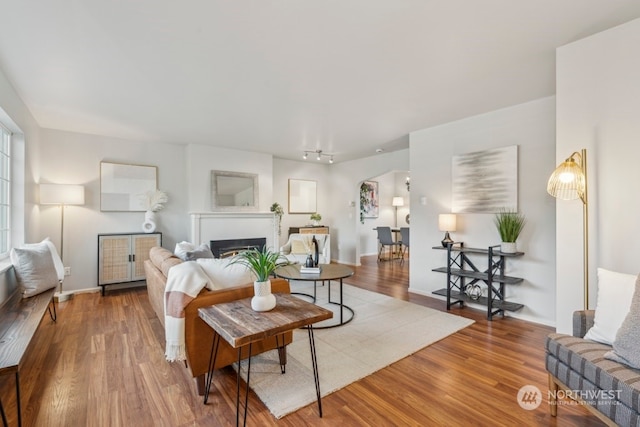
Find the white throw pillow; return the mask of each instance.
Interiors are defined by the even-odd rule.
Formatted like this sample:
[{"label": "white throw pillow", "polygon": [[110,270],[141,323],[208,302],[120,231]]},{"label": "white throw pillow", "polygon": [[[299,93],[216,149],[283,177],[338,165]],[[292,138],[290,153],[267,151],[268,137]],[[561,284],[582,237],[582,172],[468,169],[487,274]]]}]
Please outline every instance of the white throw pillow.
[{"label": "white throw pillow", "polygon": [[209,282],[206,288],[212,290],[223,289],[250,283],[254,281],[253,275],[244,265],[238,264],[231,264],[230,258],[225,258],[221,259],[215,258],[200,258],[195,261],[204,268],[203,269],[209,278]]},{"label": "white throw pillow", "polygon": [[23,289],[23,298],[33,296],[55,287],[60,283],[49,247],[45,241],[38,244],[32,244],[27,247],[17,248],[13,248],[10,253],[10,257],[15,270],[16,276],[18,283]]},{"label": "white throw pillow", "polygon": [[175,255],[182,260],[185,261],[187,260],[187,252],[194,251],[196,248],[194,244],[189,242],[183,241],[178,243],[177,242],[174,252]]},{"label": "white throw pillow", "polygon": [[64,275],[64,266],[55,246],[47,236],[42,242],[34,244],[26,244],[21,247],[23,248],[38,247],[39,245],[46,244],[49,249],[59,281],[63,281],[65,276]]},{"label": "white throw pillow", "polygon": [[612,345],[615,340],[617,332],[629,312],[635,288],[636,275],[620,273],[598,268],[598,294],[593,327],[589,329],[584,338],[606,344]]}]

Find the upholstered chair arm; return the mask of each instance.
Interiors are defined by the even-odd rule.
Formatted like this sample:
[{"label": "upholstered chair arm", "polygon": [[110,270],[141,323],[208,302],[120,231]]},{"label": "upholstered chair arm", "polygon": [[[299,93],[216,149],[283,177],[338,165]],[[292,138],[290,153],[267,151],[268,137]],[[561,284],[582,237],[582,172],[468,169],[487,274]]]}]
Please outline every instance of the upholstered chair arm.
[{"label": "upholstered chair arm", "polygon": [[331,242],[330,235],[324,235],[325,237],[324,245],[321,254],[324,259],[325,259],[326,263],[330,263],[331,262],[330,253]]},{"label": "upholstered chair arm", "polygon": [[595,310],[581,310],[573,312],[573,336],[581,338],[585,335],[588,330],[593,326],[594,322]]},{"label": "upholstered chair arm", "polygon": [[291,253],[291,241],[288,241],[286,244],[280,247],[280,253],[284,255],[287,255]]}]

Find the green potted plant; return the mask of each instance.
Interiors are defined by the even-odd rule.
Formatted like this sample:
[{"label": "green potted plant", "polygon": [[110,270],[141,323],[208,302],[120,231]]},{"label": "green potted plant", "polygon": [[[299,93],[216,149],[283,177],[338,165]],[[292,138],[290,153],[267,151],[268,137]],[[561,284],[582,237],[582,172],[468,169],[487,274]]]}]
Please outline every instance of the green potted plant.
[{"label": "green potted plant", "polygon": [[284,215],[284,211],[281,205],[277,202],[274,202],[270,208],[270,211],[274,213],[278,218],[278,235],[281,235],[281,226],[282,216]]},{"label": "green potted plant", "polygon": [[275,269],[280,266],[289,263],[279,252],[272,251],[265,246],[262,250],[255,249],[251,249],[240,252],[233,257],[229,265],[238,264],[245,266],[255,276],[254,287],[254,296],[251,301],[252,309],[256,311],[268,311],[274,308],[276,304],[275,296],[271,292],[271,285],[270,278]]},{"label": "green potted plant", "polygon": [[319,225],[319,221],[323,218],[322,217],[319,213],[316,212],[311,214],[310,218],[313,222],[313,225]]},{"label": "green potted plant", "polygon": [[516,241],[526,222],[526,219],[524,215],[515,211],[511,211],[505,209],[495,214],[494,222],[497,228],[501,238],[501,251],[505,253],[513,253],[517,252]]}]

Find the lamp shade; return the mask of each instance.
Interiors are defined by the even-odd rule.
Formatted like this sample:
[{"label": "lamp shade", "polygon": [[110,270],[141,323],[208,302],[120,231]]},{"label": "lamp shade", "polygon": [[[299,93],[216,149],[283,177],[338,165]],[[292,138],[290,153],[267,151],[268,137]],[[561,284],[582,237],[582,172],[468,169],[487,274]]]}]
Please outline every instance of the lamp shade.
[{"label": "lamp shade", "polygon": [[439,230],[442,231],[456,231],[456,214],[440,214],[438,218]]},{"label": "lamp shade", "polygon": [[547,192],[554,197],[564,200],[584,199],[586,184],[585,175],[582,166],[577,163],[573,158],[569,158],[558,166],[549,179],[547,186]]},{"label": "lamp shade", "polygon": [[392,204],[392,206],[397,207],[404,206],[404,201],[403,197],[400,197],[396,196],[398,197],[393,197]]},{"label": "lamp shade", "polygon": [[84,205],[84,186],[80,185],[52,184],[39,184],[40,196],[40,204],[45,205]]}]

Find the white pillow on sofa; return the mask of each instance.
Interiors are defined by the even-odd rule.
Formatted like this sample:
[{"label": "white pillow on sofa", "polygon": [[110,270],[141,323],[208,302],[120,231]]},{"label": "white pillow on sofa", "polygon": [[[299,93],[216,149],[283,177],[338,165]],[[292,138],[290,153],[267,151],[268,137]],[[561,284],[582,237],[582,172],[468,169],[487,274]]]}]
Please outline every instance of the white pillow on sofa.
[{"label": "white pillow on sofa", "polygon": [[210,280],[206,288],[210,290],[224,289],[254,282],[253,274],[243,265],[239,264],[231,264],[231,258],[225,258],[221,259],[217,258],[199,258],[196,261],[203,269]]},{"label": "white pillow on sofa", "polygon": [[183,261],[187,261],[187,252],[194,251],[196,248],[194,244],[186,241],[183,241],[178,243],[177,242],[174,252],[175,255]]},{"label": "white pillow on sofa", "polygon": [[25,245],[25,247],[11,249],[10,256],[16,275],[18,283],[23,288],[23,298],[34,296],[54,287],[58,286],[60,282],[49,246],[44,240],[42,243]]},{"label": "white pillow on sofa", "polygon": [[627,274],[610,271],[602,268],[598,268],[598,292],[593,327],[588,330],[584,338],[606,344],[612,345],[615,340],[617,332],[629,312],[635,288],[636,275]]}]

